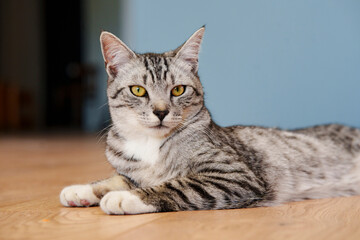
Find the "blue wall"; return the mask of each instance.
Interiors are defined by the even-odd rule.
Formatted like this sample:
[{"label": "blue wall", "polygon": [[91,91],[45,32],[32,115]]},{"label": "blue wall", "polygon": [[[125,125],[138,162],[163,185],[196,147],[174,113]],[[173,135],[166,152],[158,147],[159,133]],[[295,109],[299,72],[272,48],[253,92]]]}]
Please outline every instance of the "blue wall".
[{"label": "blue wall", "polygon": [[120,27],[120,15],[122,11],[122,6],[120,1],[108,1],[86,0],[83,11],[85,24],[83,36],[84,40],[83,51],[83,58],[85,64],[94,68],[95,72],[92,76],[85,79],[87,88],[88,87],[92,89],[87,91],[90,93],[85,96],[83,110],[83,127],[86,132],[95,132],[102,129],[110,123],[110,118],[108,109],[106,93],[107,83],[107,76],[104,67],[104,62],[101,51],[99,39],[101,30],[105,30],[110,31],[118,36],[121,35]]},{"label": "blue wall", "polygon": [[288,0],[236,1],[184,0],[180,1],[158,0],[136,0],[130,1],[128,21],[123,24],[132,26],[129,46],[139,52],[153,51],[160,52],[175,48],[201,26],[206,23],[206,30],[200,57],[200,68],[199,73],[206,92],[206,103],[216,122],[221,125],[244,124],[252,124],[290,128],[333,122],[343,123],[360,127],[360,1],[317,0],[287,1]]}]

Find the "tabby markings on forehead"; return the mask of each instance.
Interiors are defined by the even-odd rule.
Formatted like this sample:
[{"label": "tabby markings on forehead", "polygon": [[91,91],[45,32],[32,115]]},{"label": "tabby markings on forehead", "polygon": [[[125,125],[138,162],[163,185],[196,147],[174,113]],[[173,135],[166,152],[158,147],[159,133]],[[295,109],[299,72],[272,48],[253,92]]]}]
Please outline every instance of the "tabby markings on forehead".
[{"label": "tabby markings on forehead", "polygon": [[155,81],[166,80],[167,76],[167,73],[169,69],[168,64],[168,60],[166,57],[156,56],[144,56],[143,61],[144,64],[146,69],[150,74],[152,78],[153,83],[155,83]]},{"label": "tabby markings on forehead", "polygon": [[149,67],[149,62],[147,58],[144,58],[144,62],[146,70],[151,74],[152,82],[155,83],[155,78],[152,68]]},{"label": "tabby markings on forehead", "polygon": [[165,58],[163,58],[164,62],[165,69],[164,70],[164,80],[168,79],[167,78],[168,66],[167,59]]}]

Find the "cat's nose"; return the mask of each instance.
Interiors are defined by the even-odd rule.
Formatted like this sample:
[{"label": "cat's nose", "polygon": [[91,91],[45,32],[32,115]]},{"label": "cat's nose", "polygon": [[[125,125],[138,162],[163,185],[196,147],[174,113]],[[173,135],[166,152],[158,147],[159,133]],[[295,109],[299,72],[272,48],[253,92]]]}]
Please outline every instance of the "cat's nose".
[{"label": "cat's nose", "polygon": [[161,121],[164,119],[169,112],[168,110],[154,110],[153,112],[159,119]]}]

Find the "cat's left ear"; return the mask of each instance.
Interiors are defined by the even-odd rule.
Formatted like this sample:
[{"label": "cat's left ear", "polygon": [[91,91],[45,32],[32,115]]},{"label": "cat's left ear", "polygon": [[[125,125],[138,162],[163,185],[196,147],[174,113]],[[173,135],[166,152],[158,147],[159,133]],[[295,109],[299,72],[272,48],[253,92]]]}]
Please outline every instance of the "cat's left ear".
[{"label": "cat's left ear", "polygon": [[115,78],[119,71],[123,68],[125,64],[129,62],[133,59],[136,58],[136,54],[129,48],[118,38],[114,35],[108,32],[103,31],[100,36],[101,49],[105,63],[107,73],[112,77]]},{"label": "cat's left ear", "polygon": [[198,69],[198,59],[200,48],[204,33],[205,29],[205,26],[203,26],[192,35],[180,48],[176,50],[176,58],[181,60],[188,64],[191,68],[191,72],[197,73]]}]

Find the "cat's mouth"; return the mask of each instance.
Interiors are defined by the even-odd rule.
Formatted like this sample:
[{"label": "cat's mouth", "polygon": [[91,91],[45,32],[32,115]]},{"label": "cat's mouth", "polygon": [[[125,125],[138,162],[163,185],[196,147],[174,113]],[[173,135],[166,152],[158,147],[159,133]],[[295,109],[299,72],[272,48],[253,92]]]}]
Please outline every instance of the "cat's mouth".
[{"label": "cat's mouth", "polygon": [[149,128],[156,129],[165,129],[170,128],[166,126],[161,123],[159,125],[153,126]]}]

